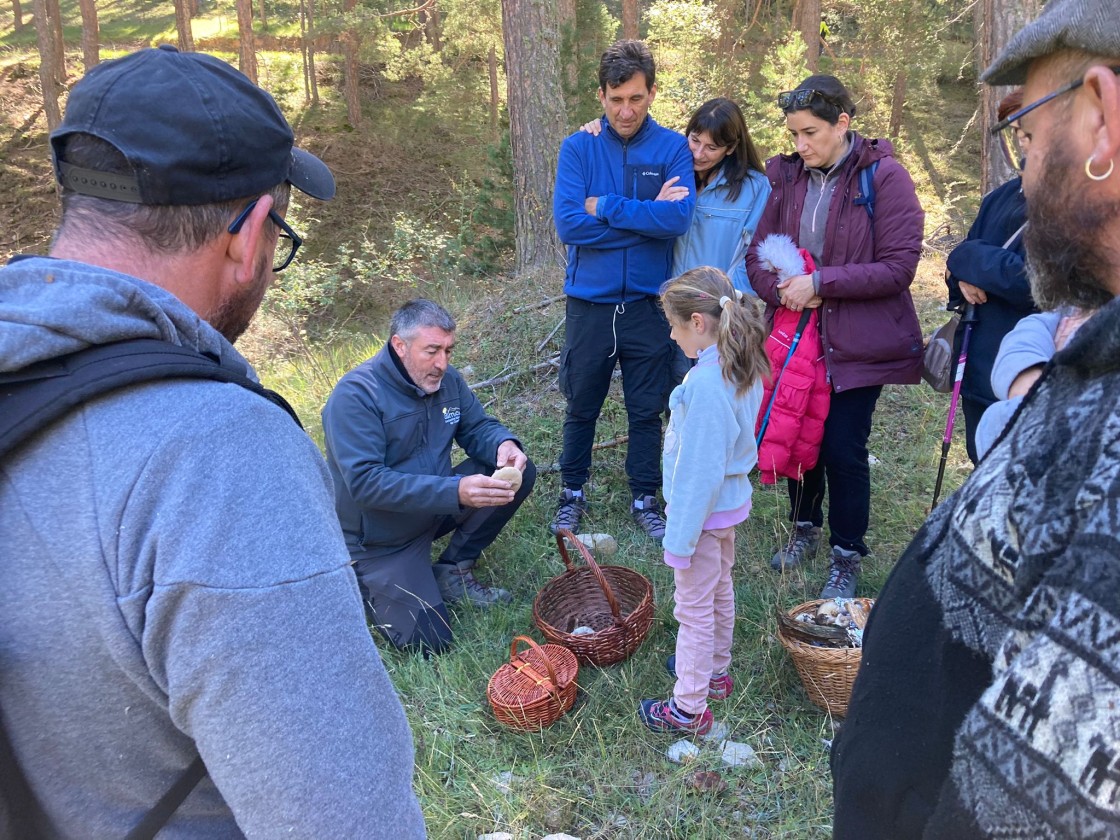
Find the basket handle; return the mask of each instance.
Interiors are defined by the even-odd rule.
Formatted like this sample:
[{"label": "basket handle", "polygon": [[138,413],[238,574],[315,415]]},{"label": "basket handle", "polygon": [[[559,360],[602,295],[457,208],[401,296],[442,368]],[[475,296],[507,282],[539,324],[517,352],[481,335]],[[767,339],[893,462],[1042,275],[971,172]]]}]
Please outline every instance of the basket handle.
[{"label": "basket handle", "polygon": [[588,549],[569,529],[558,529],[556,536],[558,547],[564,563],[568,570],[575,570],[575,564],[570,560],[566,544],[568,542],[575,546],[592,572],[603,591],[605,595],[616,623],[622,623],[621,610],[607,580]]},{"label": "basket handle", "polygon": [[530,636],[518,635],[512,639],[510,651],[511,665],[516,671],[525,673],[539,685],[542,685],[542,677],[531,668],[528,662],[523,660],[521,665],[513,664],[517,657],[518,641],[526,642],[530,648],[537,652],[545,664],[552,687],[543,686],[551,695],[559,696],[560,685],[556,673],[548,656],[538,644]]}]

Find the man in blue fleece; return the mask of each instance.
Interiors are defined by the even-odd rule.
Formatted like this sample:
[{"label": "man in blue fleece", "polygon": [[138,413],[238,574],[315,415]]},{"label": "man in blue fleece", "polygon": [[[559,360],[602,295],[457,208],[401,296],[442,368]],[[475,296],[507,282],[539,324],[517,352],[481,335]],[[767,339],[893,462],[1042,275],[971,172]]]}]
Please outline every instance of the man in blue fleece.
[{"label": "man in blue fleece", "polygon": [[640,41],[620,40],[600,58],[598,97],[604,110],[605,129],[597,136],[579,131],[567,138],[560,149],[554,198],[554,216],[560,240],[567,245],[565,342],[558,382],[567,402],[560,462],[563,486],[551,531],[566,528],[578,533],[587,504],[583,488],[589,477],[595,428],[616,365],[621,366],[629,435],[626,469],[632,496],[631,514],[644,532],[660,543],[665,531],[664,516],[655,496],[661,483],[661,416],[670,387],[673,347],[669,327],[657,298],[662,284],[669,278],[675,239],[687,230],[695,202],[693,161],[684,136],[658,125],[647,113],[656,95],[655,64],[649,49]]},{"label": "man in blue fleece", "polygon": [[[34,837],[124,838],[200,756],[208,772],[168,819],[160,837],[417,838],[426,831],[412,787],[413,747],[405,715],[365,623],[359,591],[333,508],[328,473],[316,446],[278,406],[237,384],[171,378],[126,387],[85,403],[10,452],[0,464],[0,716],[17,763],[32,792]],[[133,339],[155,339],[200,352],[257,378],[232,343],[248,324],[276,270],[288,264],[300,242],[284,219],[291,185],[321,200],[334,196],[334,179],[322,161],[294,147],[292,130],[271,97],[223,61],[164,47],[99,64],[71,89],[63,124],[50,136],[64,209],[49,255],[16,258],[0,270],[0,373],[11,373],[92,347]],[[5,761],[0,789],[13,781]]]}]

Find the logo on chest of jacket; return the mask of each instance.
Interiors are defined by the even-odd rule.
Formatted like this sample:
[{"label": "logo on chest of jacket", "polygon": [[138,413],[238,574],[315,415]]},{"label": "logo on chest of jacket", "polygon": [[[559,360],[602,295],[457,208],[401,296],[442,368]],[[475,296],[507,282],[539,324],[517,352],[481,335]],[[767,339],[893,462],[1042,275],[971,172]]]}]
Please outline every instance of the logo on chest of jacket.
[{"label": "logo on chest of jacket", "polygon": [[661,172],[657,171],[641,171],[641,176],[645,177],[652,176],[656,177],[661,175]]},{"label": "logo on chest of jacket", "polygon": [[442,410],[444,424],[453,425],[458,423],[460,419],[460,408],[456,406],[452,407],[444,407]]}]

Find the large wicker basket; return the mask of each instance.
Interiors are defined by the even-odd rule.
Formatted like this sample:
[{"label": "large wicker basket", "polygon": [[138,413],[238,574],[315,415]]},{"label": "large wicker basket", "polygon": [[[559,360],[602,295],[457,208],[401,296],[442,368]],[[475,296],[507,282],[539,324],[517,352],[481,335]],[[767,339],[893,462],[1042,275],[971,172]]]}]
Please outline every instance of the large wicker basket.
[{"label": "large wicker basket", "polygon": [[[556,534],[559,551],[567,570],[547,583],[535,599],[532,612],[534,622],[548,640],[571,649],[581,662],[602,666],[626,660],[641,644],[651,627],[654,611],[653,586],[646,577],[627,567],[598,565],[586,547],[569,530],[563,529]],[[569,556],[568,545],[574,546],[580,553],[586,565],[577,567]],[[573,634],[576,628],[590,628],[591,633]]]},{"label": "large wicker basket", "polygon": [[[804,688],[813,703],[831,715],[841,717],[846,715],[854,682],[862,659],[862,648],[817,646],[793,637],[779,625],[777,634],[780,642],[789,653],[797,670]],[[874,599],[858,598],[854,599],[861,608],[855,616],[857,624],[865,620],[874,603]],[[808,612],[815,612],[824,600],[814,600],[802,604],[790,610],[788,615],[792,617]]]},{"label": "large wicker basket", "polygon": [[[573,653],[562,646],[551,644],[539,645],[529,637],[520,635],[513,638],[510,650],[510,662],[502,665],[492,676],[487,687],[487,697],[498,720],[514,729],[533,730],[550,725],[573,706],[577,689],[578,663]],[[528,649],[521,653],[517,652],[519,642],[527,643]]]}]

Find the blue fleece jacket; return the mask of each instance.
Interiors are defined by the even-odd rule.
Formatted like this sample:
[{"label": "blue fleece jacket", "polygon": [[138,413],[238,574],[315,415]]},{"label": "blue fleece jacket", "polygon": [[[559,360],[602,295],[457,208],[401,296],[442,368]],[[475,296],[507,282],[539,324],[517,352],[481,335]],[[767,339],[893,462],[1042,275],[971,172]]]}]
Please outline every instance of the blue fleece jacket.
[{"label": "blue fleece jacket", "polygon": [[[560,147],[554,196],[554,217],[560,240],[568,247],[565,294],[594,303],[620,303],[658,294],[671,269],[674,241],[687,231],[696,200],[692,158],[683,135],[662,127],[649,116],[633,136],[624,141],[603,118],[604,129],[597,137],[581,131],[569,136]],[[678,176],[677,185],[689,187],[691,195],[680,201],[655,201],[664,182]],[[596,215],[586,213],[585,199],[597,196]]]}]

